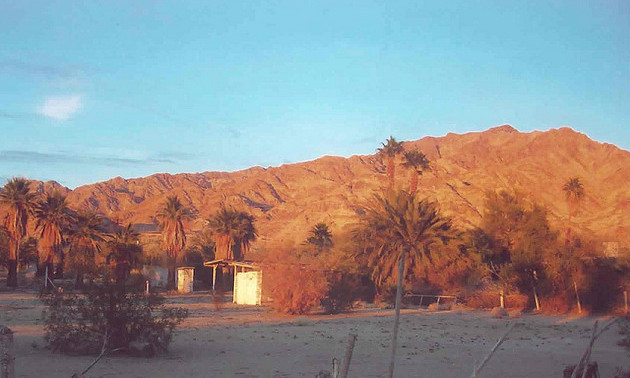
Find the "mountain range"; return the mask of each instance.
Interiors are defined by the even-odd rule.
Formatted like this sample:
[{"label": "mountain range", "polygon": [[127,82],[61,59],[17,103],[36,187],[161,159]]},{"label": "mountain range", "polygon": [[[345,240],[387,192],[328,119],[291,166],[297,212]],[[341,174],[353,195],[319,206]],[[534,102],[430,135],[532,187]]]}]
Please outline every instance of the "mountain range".
[{"label": "mountain range", "polygon": [[[522,133],[507,124],[481,132],[430,137],[404,142],[405,149],[422,151],[430,161],[430,169],[422,173],[417,193],[438,202],[443,212],[463,229],[479,225],[484,209],[485,192],[489,190],[506,190],[515,191],[547,208],[551,225],[560,230],[568,227],[594,235],[601,240],[630,245],[630,217],[627,212],[630,207],[630,153],[611,144],[595,142],[585,135],[568,128]],[[70,190],[54,182],[35,183],[39,193],[54,189],[66,192],[71,208],[91,208],[121,224],[135,223],[141,231],[157,231],[155,214],[168,195],[176,195],[197,217],[185,226],[191,231],[202,229],[205,220],[223,204],[247,211],[256,216],[259,239],[256,245],[269,248],[288,243],[297,243],[307,238],[309,229],[319,222],[328,223],[334,235],[356,221],[362,207],[376,191],[382,190],[387,184],[386,159],[376,154],[347,157],[325,156],[311,161],[266,168],[254,167],[242,171],[169,174],[161,173],[142,178],[125,179],[120,177]],[[576,214],[569,216],[563,185],[572,177],[578,177],[584,186],[584,197]],[[398,164],[396,168],[396,185],[406,188],[410,172]]]}]

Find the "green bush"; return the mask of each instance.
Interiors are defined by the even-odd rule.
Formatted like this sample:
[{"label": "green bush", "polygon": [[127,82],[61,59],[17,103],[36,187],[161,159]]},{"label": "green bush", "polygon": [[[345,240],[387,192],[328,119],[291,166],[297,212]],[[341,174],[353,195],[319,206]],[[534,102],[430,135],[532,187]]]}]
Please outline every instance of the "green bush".
[{"label": "green bush", "polygon": [[152,356],[157,353],[166,351],[173,335],[173,331],[188,315],[188,310],[181,308],[165,308],[163,304],[164,298],[154,294],[146,296],[139,292],[128,292],[123,285],[105,284],[101,286],[93,286],[83,295],[56,293],[44,295],[41,300],[49,307],[44,312],[45,338],[48,346],[52,351],[67,354],[97,354],[102,351],[127,353],[133,355]]}]

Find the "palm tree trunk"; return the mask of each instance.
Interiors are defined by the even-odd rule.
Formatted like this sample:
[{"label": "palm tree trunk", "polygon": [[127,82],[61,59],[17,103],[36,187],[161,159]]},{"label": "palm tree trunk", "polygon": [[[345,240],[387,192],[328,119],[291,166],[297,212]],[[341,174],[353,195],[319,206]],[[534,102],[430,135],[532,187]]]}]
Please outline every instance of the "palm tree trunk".
[{"label": "palm tree trunk", "polygon": [[12,287],[14,288],[18,286],[17,271],[17,265],[18,260],[17,257],[19,253],[19,242],[16,242],[14,238],[11,238],[9,245],[10,255],[9,254],[8,264],[7,287]]},{"label": "palm tree trunk", "polygon": [[410,194],[414,195],[416,191],[418,186],[418,173],[414,170],[411,171],[410,182]]},{"label": "palm tree trunk", "polygon": [[167,256],[168,262],[168,268],[167,285],[167,289],[170,290],[176,290],[176,262],[175,258],[169,256],[168,258]]},{"label": "palm tree trunk", "polygon": [[8,260],[8,268],[7,283],[7,287],[12,287],[14,288],[18,286],[17,275],[17,260],[13,259],[9,259],[11,260]]},{"label": "palm tree trunk", "polygon": [[395,176],[395,165],[394,158],[392,157],[388,157],[387,168],[387,175],[389,179],[389,189],[393,189],[394,188]]},{"label": "palm tree trunk", "polygon": [[401,247],[402,251],[398,266],[398,276],[396,296],[395,307],[395,315],[394,326],[392,336],[392,346],[389,369],[388,374],[388,378],[393,378],[394,369],[395,365],[395,360],[397,344],[397,339],[399,324],[400,313],[400,309],[402,294],[402,288],[404,271],[405,249]]},{"label": "palm tree trunk", "polygon": [[59,261],[56,268],[55,274],[55,278],[63,278],[64,274],[64,257],[65,257],[63,252],[60,252],[59,257]]}]

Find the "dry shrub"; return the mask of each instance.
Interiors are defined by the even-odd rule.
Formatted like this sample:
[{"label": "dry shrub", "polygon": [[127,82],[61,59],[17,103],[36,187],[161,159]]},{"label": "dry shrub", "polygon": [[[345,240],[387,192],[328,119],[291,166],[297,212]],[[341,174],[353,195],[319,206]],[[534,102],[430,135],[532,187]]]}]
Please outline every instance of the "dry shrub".
[{"label": "dry shrub", "polygon": [[552,297],[541,298],[540,301],[541,311],[547,314],[565,314],[570,312],[571,308],[571,304],[567,297],[563,295],[550,296]]},{"label": "dry shrub", "polygon": [[362,297],[363,292],[365,289],[360,276],[353,274],[346,274],[338,272],[332,272],[327,275],[328,290],[325,295],[321,300],[321,304],[327,314],[335,314],[346,311],[352,307],[352,303],[357,299]]},{"label": "dry shrub", "polygon": [[441,288],[440,292],[456,293],[464,288],[476,285],[480,282],[485,272],[485,268],[482,266],[479,255],[475,254],[462,254],[457,245],[449,245],[442,250],[443,255],[434,258],[432,264],[429,265],[417,266],[414,273],[416,277],[422,279],[431,286]]},{"label": "dry shrub", "polygon": [[500,300],[499,293],[495,291],[487,290],[480,290],[472,293],[466,296],[464,300],[468,307],[475,308],[487,309],[491,309],[499,305],[500,305]]},{"label": "dry shrub", "polygon": [[166,351],[172,339],[174,330],[188,315],[188,309],[164,306],[164,298],[153,293],[147,297],[140,291],[129,291],[125,286],[106,283],[102,286],[91,286],[84,295],[75,295],[56,292],[43,296],[42,300],[47,306],[44,316],[45,338],[48,346],[52,351],[67,354],[97,354],[103,349],[108,352],[117,351],[134,355],[152,356],[156,353]]},{"label": "dry shrub", "polygon": [[512,293],[505,296],[505,307],[509,309],[515,309],[522,310],[526,308],[530,300],[528,296],[524,294],[518,293]]},{"label": "dry shrub", "polygon": [[265,270],[264,289],[266,293],[272,300],[272,306],[276,311],[289,314],[304,314],[320,303],[321,299],[325,297],[328,290],[328,284],[324,272],[315,270],[313,264],[303,260],[291,252],[283,251],[265,260]]},{"label": "dry shrub", "polygon": [[[492,309],[500,305],[500,290],[496,288],[487,288],[482,290],[476,291],[468,295],[464,298],[464,302],[470,307],[473,308]],[[504,296],[504,304],[506,309],[517,309],[521,310],[527,307],[529,300],[527,295],[519,293],[511,293]]]},{"label": "dry shrub", "polygon": [[592,312],[599,313],[606,313],[611,311],[620,301],[622,292],[621,288],[624,273],[616,265],[613,259],[600,258],[594,260],[591,265],[587,268],[586,286],[585,291],[579,294],[583,302],[583,306],[589,308]]}]

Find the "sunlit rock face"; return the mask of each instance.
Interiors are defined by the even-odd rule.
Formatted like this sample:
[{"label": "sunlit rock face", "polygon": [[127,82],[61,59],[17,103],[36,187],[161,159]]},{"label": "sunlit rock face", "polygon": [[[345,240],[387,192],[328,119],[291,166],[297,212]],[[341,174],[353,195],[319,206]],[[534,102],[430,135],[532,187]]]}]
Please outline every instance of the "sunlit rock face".
[{"label": "sunlit rock face", "polygon": [[[420,176],[418,193],[438,202],[445,213],[453,217],[461,227],[472,227],[480,223],[486,191],[503,189],[516,190],[528,199],[537,201],[548,209],[551,223],[555,228],[589,232],[604,241],[620,242],[622,246],[630,244],[630,153],[610,144],[602,144],[568,128],[553,129],[545,132],[522,133],[510,126],[504,125],[482,132],[467,133],[462,135],[450,133],[443,137],[429,137],[403,143],[406,149],[416,149],[426,154],[431,163],[431,169]],[[89,207],[120,223],[152,224],[158,208],[168,195],[177,195],[185,205],[191,207],[198,218],[186,225],[189,230],[198,230],[204,225],[204,220],[222,204],[250,212],[256,216],[260,238],[254,247],[271,247],[283,244],[299,243],[307,238],[309,229],[318,222],[327,222],[334,234],[339,234],[357,220],[357,215],[373,193],[387,186],[386,161],[376,154],[346,158],[326,156],[312,161],[267,168],[256,167],[232,173],[210,172],[190,174],[156,174],[145,178],[131,179],[115,178],[108,181],[79,187],[69,193],[68,198],[72,208]],[[569,219],[567,202],[562,187],[571,177],[579,177],[584,187],[585,197]],[[401,166],[399,160],[396,169],[396,185],[406,189],[409,185],[410,171]],[[53,183],[42,184],[42,190],[54,187]]]}]

